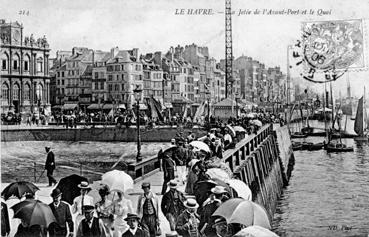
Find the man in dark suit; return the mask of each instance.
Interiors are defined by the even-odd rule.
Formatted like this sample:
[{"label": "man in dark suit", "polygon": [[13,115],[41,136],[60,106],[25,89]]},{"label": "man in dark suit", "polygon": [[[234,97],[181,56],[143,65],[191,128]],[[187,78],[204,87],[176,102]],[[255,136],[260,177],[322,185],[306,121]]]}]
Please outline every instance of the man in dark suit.
[{"label": "man in dark suit", "polygon": [[10,227],[8,211],[7,205],[3,202],[1,202],[1,236],[8,236],[10,232]]},{"label": "man in dark suit", "polygon": [[80,223],[78,227],[76,237],[105,237],[107,236],[103,222],[98,218],[94,217],[94,210],[95,210],[94,206],[90,205],[84,205],[83,208],[84,213],[85,217]]},{"label": "man in dark suit", "polygon": [[46,153],[47,153],[47,157],[45,165],[45,170],[47,171],[47,175],[49,182],[49,186],[53,186],[52,185],[57,183],[53,176],[53,172],[55,169],[55,159],[54,154],[50,149],[50,147],[45,147]]},{"label": "man in dark suit", "polygon": [[175,180],[171,180],[169,183],[170,190],[166,193],[164,195],[162,199],[161,206],[162,211],[165,216],[167,219],[170,225],[171,230],[174,231],[178,216],[185,210],[184,203],[186,199],[183,193],[177,190],[177,183]]},{"label": "man in dark suit", "polygon": [[175,178],[175,176],[174,172],[176,164],[174,160],[167,154],[164,153],[163,156],[162,166],[164,174],[164,180],[161,194],[164,195],[167,189],[167,183],[171,180]]},{"label": "man in dark suit", "polygon": [[138,226],[139,219],[140,219],[136,214],[128,213],[126,218],[124,219],[127,223],[129,225],[129,229],[125,232],[123,233],[122,237],[147,237],[149,236],[148,232],[144,231],[143,229]]},{"label": "man in dark suit", "polygon": [[52,191],[51,196],[53,198],[53,202],[49,204],[50,207],[55,217],[57,222],[50,225],[48,229],[50,237],[65,237],[67,234],[67,224],[70,232],[69,236],[72,237],[74,229],[73,224],[73,220],[71,215],[70,208],[67,204],[61,201],[61,197],[62,195],[61,191],[57,188]]}]

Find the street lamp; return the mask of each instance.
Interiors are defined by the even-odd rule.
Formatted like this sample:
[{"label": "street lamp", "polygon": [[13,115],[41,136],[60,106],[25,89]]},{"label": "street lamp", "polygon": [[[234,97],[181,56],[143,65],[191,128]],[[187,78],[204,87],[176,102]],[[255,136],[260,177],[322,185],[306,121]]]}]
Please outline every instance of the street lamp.
[{"label": "street lamp", "polygon": [[236,106],[236,116],[237,120],[239,116],[238,113],[239,107],[238,106],[239,94],[237,93],[235,94]]},{"label": "street lamp", "polygon": [[133,90],[135,99],[136,100],[137,118],[136,122],[137,126],[137,155],[136,159],[138,163],[139,162],[142,161],[141,152],[140,154],[141,148],[141,144],[140,129],[140,125],[139,106],[139,102],[141,98],[142,92],[142,88],[141,90],[137,84],[136,89]]},{"label": "street lamp", "polygon": [[208,104],[208,109],[207,113],[208,117],[208,125],[210,129],[210,102],[211,94],[209,90],[206,91],[206,96]]}]

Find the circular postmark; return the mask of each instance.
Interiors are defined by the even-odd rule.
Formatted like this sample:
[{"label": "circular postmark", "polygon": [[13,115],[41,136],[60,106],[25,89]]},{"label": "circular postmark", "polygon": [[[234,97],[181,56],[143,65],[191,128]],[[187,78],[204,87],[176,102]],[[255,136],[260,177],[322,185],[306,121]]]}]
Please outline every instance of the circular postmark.
[{"label": "circular postmark", "polygon": [[[342,76],[352,65],[359,65],[363,61],[364,55],[363,50],[364,46],[363,39],[362,23],[361,20],[348,20],[346,21],[333,21],[311,22],[305,22],[302,26],[302,40],[295,44],[293,56],[295,59],[300,60],[295,64],[303,66],[304,71],[301,75],[303,78],[313,82],[318,82],[323,83],[335,80]],[[324,80],[313,78],[316,73],[324,73]]]},{"label": "circular postmark", "polygon": [[360,22],[354,21],[329,21],[325,22],[311,23],[312,24],[305,23],[303,28],[304,32],[303,39],[303,46],[304,58],[309,66],[322,71],[333,69],[341,70],[349,67],[354,63],[362,58],[363,54],[363,36]]}]

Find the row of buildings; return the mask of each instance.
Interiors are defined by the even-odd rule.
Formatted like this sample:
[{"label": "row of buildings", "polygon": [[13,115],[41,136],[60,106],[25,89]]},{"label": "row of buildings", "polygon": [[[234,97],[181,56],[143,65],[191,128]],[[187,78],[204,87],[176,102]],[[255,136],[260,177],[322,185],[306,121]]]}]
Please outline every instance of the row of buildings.
[{"label": "row of buildings", "polygon": [[[194,44],[182,46],[171,47],[166,53],[158,52],[141,54],[138,49],[124,50],[114,47],[109,52],[81,47],[75,47],[70,51],[57,51],[55,59],[49,57],[50,48],[45,37],[35,40],[32,35],[28,37],[23,36],[23,26],[18,23],[7,23],[1,19],[1,59],[2,63],[1,74],[2,93],[1,102],[1,112],[31,112],[44,111],[49,112],[52,108],[68,110],[78,108],[84,110],[121,108],[126,109],[131,109],[134,102],[133,91],[137,86],[143,90],[141,101],[143,110],[146,107],[144,101],[152,97],[161,102],[162,106],[180,113],[187,108],[194,108],[204,101],[208,101],[212,104],[222,101],[225,97],[225,64],[224,60],[217,61],[210,55],[207,47],[201,47]],[[264,64],[249,57],[242,56],[234,60],[233,85],[231,96],[235,99],[241,99],[258,104],[265,104],[273,102],[284,102],[286,98],[286,77],[281,71],[279,67],[267,68]]]}]

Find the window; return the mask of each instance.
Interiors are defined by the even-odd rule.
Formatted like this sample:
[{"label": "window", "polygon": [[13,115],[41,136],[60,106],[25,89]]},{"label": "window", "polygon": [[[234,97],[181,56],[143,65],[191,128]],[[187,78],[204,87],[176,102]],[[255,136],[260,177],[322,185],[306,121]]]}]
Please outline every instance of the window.
[{"label": "window", "polygon": [[94,73],[95,76],[94,77],[95,79],[99,78],[99,73],[97,72]]},{"label": "window", "polygon": [[9,99],[9,88],[7,84],[5,83],[3,83],[2,86],[2,99],[3,101],[7,101],[8,103]]},{"label": "window", "polygon": [[115,71],[120,71],[120,65],[116,65],[115,67]]},{"label": "window", "polygon": [[121,84],[121,90],[124,91],[124,84]]},{"label": "window", "polygon": [[100,89],[103,90],[104,90],[104,82],[100,82]]},{"label": "window", "polygon": [[13,62],[13,68],[14,70],[18,70],[18,62],[19,61],[15,60]]},{"label": "window", "polygon": [[2,59],[2,70],[7,70],[7,59]]},{"label": "window", "polygon": [[60,80],[57,80],[57,85],[60,85]]},{"label": "window", "polygon": [[39,72],[43,72],[43,60],[41,57],[37,59],[37,65],[36,63],[37,67],[37,70],[35,71]]},{"label": "window", "polygon": [[62,80],[62,85],[64,85],[64,80]]},{"label": "window", "polygon": [[63,70],[61,75],[62,75],[63,78],[64,76],[64,72]]},{"label": "window", "polygon": [[112,75],[108,75],[108,80],[111,81],[113,80],[113,76]]},{"label": "window", "polygon": [[108,90],[109,92],[112,91],[112,85],[110,83],[108,86]]},{"label": "window", "polygon": [[64,88],[61,89],[62,91],[63,96],[65,92],[65,89]]},{"label": "window", "polygon": [[94,87],[95,90],[98,90],[98,82],[95,82]]},{"label": "window", "polygon": [[36,87],[36,100],[42,100],[43,96],[43,88],[41,84],[38,84]]},{"label": "window", "polygon": [[108,66],[107,69],[107,71],[113,71],[114,67],[112,66]]},{"label": "window", "polygon": [[117,83],[115,86],[115,90],[114,88],[115,91],[119,91],[119,85]]},{"label": "window", "polygon": [[24,61],[24,69],[25,71],[29,71],[29,62],[28,61]]},{"label": "window", "polygon": [[20,89],[18,84],[14,84],[13,87],[13,100],[19,100],[20,98]]}]

